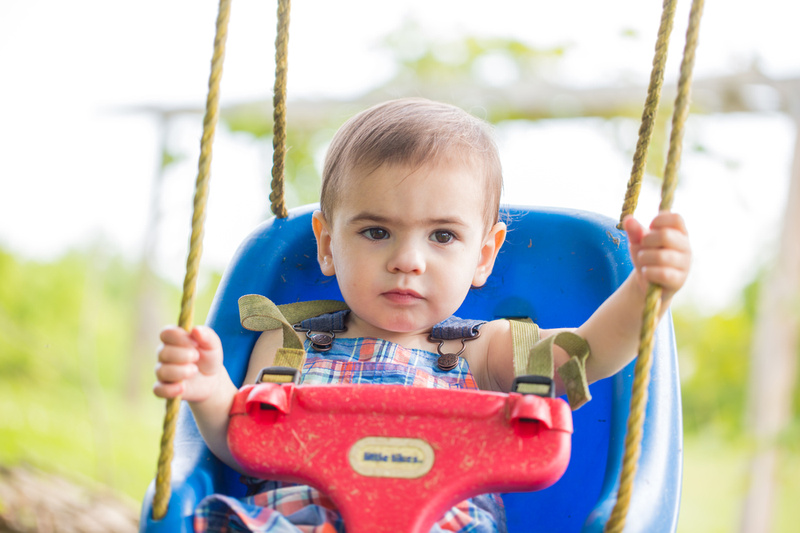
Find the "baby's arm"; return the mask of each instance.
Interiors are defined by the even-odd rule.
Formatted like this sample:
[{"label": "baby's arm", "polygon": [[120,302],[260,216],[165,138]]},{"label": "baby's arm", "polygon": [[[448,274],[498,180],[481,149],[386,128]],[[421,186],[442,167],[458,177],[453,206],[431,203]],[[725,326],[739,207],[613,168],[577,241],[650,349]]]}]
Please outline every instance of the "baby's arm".
[{"label": "baby's arm", "polygon": [[653,283],[662,287],[662,301],[658,320],[665,314],[675,293],[682,287],[687,278],[691,261],[691,253],[687,231],[682,217],[674,213],[662,212],[652,222],[647,229],[630,216],[624,220],[624,227],[628,235],[634,270],[628,278],[577,331],[590,344],[592,355],[587,361],[587,378],[591,382],[610,376],[617,372],[634,358],[638,349],[642,316],[648,284]]},{"label": "baby's arm", "polygon": [[[157,382],[154,387],[154,393],[161,398],[181,397],[189,403],[199,430],[210,450],[227,465],[240,472],[240,467],[232,457],[227,444],[227,432],[230,408],[237,390],[223,365],[222,345],[216,333],[208,327],[200,326],[189,332],[177,327],[168,327],[163,330],[160,337],[163,344],[159,350],[156,371]],[[245,383],[254,383],[260,369],[271,365],[275,352],[281,343],[280,330],[263,333],[257,342],[251,355]]]},{"label": "baby's arm", "polygon": [[[628,218],[623,222],[629,236],[630,250],[635,269],[624,283],[605,301],[585,323],[576,329],[552,329],[539,331],[542,339],[563,331],[573,331],[585,338],[590,345],[591,354],[586,364],[587,379],[590,383],[612,375],[620,370],[634,358],[638,349],[641,320],[648,283],[653,282],[663,287],[661,311],[659,318],[665,313],[675,292],[683,286],[687,277],[691,259],[688,235],[682,218],[676,214],[665,212],[655,218],[649,228],[645,228],[632,218]],[[513,348],[510,328],[507,321],[494,321],[481,328],[487,343],[485,352],[478,353],[469,363],[481,388],[508,391],[514,378],[513,361]],[[560,347],[554,345],[554,364],[556,369],[570,358]],[[563,393],[564,389],[556,373],[555,380],[558,393]],[[485,353],[485,359],[480,358]]]},{"label": "baby's arm", "polygon": [[161,333],[160,338],[163,343],[158,352],[158,362],[156,366],[157,382],[154,387],[155,395],[164,398],[172,398],[180,396],[189,403],[199,430],[210,450],[225,463],[234,468],[238,468],[229,451],[227,444],[228,415],[234,396],[237,391],[222,363],[222,347],[219,338],[212,329],[203,326],[193,328],[190,333],[179,327],[167,327]]}]

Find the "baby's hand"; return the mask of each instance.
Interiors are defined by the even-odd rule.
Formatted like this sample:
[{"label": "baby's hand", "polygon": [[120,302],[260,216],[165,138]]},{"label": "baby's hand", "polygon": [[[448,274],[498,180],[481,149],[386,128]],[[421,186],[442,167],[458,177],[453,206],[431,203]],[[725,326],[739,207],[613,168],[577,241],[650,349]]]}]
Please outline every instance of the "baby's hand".
[{"label": "baby's hand", "polygon": [[166,327],[159,336],[163,344],[158,351],[158,361],[155,372],[158,381],[154,386],[155,395],[164,398],[173,398],[179,396],[188,401],[202,401],[210,397],[215,391],[222,375],[222,347],[220,339],[212,329],[203,326],[193,328],[190,333],[179,327]]},{"label": "baby's hand", "polygon": [[646,289],[648,282],[660,285],[663,289],[662,298],[668,301],[684,284],[687,278],[691,262],[691,252],[688,234],[682,217],[677,214],[665,211],[654,218],[648,229],[644,227],[632,217],[626,217],[623,223],[629,239],[631,256],[640,287]]}]

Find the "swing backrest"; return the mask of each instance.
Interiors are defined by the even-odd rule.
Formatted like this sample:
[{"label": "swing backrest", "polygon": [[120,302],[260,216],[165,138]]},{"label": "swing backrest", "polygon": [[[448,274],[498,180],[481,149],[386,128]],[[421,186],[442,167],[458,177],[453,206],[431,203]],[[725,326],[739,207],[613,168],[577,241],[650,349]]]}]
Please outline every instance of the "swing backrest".
[{"label": "swing backrest", "polygon": [[[577,210],[511,207],[507,209],[509,233],[489,282],[481,289],[472,289],[457,316],[472,318],[530,317],[543,328],[579,326],[624,280],[632,269],[625,234],[616,229],[613,219]],[[634,363],[616,375],[591,385],[593,400],[575,413],[572,456],[566,474],[553,486],[537,493],[503,494],[510,532],[547,531],[601,531],[614,505],[624,443]],[[335,279],[323,276],[318,268],[311,224],[312,205],[291,211],[288,219],[272,219],[259,226],[242,244],[222,279],[207,322],[222,338],[226,367],[234,382],[242,385],[250,353],[259,334],[240,327],[237,301],[242,294],[264,294],[278,304],[315,299],[342,299]],[[641,456],[626,531],[669,532],[676,531],[682,471],[682,439],[680,394],[672,323],[669,317],[658,327]],[[151,518],[152,484],[144,501],[140,530],[154,532],[192,531],[191,515],[198,502],[208,494],[244,495],[239,475],[216,459],[208,450],[198,432],[190,411],[184,404],[180,412],[173,465],[173,494],[166,518],[155,523]]]}]

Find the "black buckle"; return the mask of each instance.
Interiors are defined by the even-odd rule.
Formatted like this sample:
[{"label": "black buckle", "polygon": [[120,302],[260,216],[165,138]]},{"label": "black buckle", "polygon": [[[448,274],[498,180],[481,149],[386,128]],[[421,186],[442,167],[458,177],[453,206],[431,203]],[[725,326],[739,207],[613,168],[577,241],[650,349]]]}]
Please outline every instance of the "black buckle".
[{"label": "black buckle", "polygon": [[521,394],[534,394],[538,396],[545,397],[555,398],[555,385],[553,379],[545,376],[535,375],[524,375],[520,376],[516,376],[512,384],[511,392],[519,392],[518,389],[520,384],[544,385],[548,386],[548,392],[544,394],[529,392],[521,392]]},{"label": "black buckle", "polygon": [[255,384],[259,384],[263,382],[263,376],[268,375],[291,376],[291,383],[299,384],[300,376],[300,372],[295,368],[283,366],[272,366],[263,368],[259,373]]}]

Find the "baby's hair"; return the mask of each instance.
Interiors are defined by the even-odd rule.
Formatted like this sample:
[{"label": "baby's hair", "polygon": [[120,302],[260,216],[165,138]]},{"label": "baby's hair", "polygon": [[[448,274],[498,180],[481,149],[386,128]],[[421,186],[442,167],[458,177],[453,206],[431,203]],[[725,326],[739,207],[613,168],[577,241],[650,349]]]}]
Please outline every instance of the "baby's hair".
[{"label": "baby's hair", "polygon": [[502,189],[502,170],[492,127],[487,123],[454,106],[419,98],[404,98],[383,103],[363,111],[346,122],[335,135],[326,155],[322,179],[321,210],[329,222],[347,176],[358,170],[373,171],[384,164],[407,165],[415,169],[427,163],[442,161],[448,158],[461,158],[465,164],[475,168],[478,175],[483,177],[486,200],[486,220],[489,227],[498,221],[500,196]]}]

